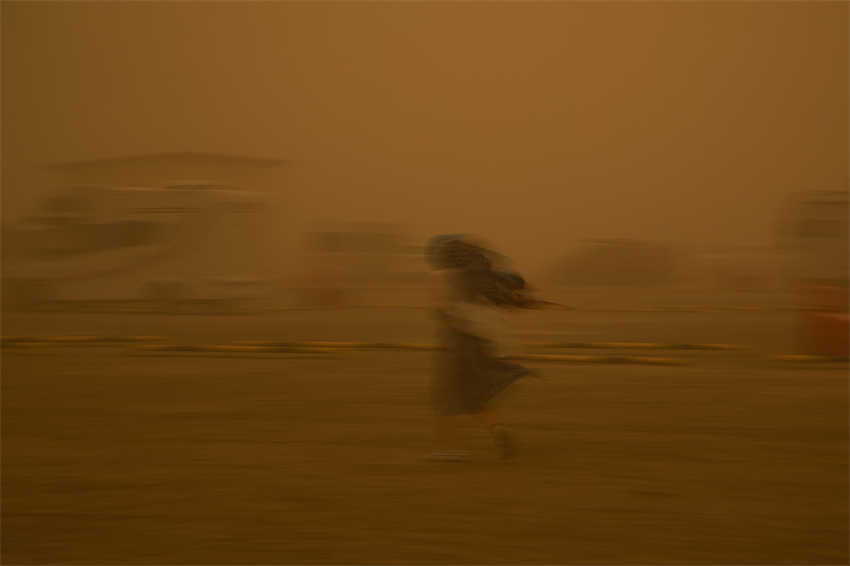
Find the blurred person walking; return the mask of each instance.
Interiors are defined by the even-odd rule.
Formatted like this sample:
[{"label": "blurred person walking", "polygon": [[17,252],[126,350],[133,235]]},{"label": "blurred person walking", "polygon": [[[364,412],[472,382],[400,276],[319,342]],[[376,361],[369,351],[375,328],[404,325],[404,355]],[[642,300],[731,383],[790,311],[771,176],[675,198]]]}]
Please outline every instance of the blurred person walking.
[{"label": "blurred person walking", "polygon": [[505,359],[506,334],[503,316],[505,309],[532,307],[535,303],[524,295],[525,283],[522,277],[512,272],[494,269],[502,258],[467,236],[448,235],[433,238],[426,248],[426,259],[435,271],[435,299],[434,312],[441,346],[432,382],[431,399],[437,417],[435,429],[437,448],[428,458],[438,461],[461,461],[468,458],[469,453],[459,448],[461,419],[472,416],[489,431],[499,455],[503,459],[513,459],[518,451],[515,439],[497,418],[493,409],[493,400],[520,378],[535,374],[530,370]]}]

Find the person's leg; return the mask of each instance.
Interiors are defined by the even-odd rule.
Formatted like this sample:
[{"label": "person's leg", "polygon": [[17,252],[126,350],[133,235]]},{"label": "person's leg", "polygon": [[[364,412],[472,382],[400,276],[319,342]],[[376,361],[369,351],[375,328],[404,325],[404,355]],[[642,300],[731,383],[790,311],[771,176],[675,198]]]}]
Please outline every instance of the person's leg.
[{"label": "person's leg", "polygon": [[518,447],[514,437],[503,423],[497,412],[491,409],[483,411],[477,415],[477,419],[480,425],[488,431],[494,443],[496,449],[500,458],[507,460],[515,458],[518,452]]},{"label": "person's leg", "polygon": [[459,425],[457,416],[447,416],[441,415],[436,418],[435,425],[435,442],[437,450],[455,450],[459,449],[460,442]]},{"label": "person's leg", "polygon": [[460,430],[460,416],[454,415],[441,415],[436,417],[434,430],[435,444],[435,450],[430,454],[429,459],[436,461],[461,461],[467,459],[469,455],[467,451],[462,448]]}]

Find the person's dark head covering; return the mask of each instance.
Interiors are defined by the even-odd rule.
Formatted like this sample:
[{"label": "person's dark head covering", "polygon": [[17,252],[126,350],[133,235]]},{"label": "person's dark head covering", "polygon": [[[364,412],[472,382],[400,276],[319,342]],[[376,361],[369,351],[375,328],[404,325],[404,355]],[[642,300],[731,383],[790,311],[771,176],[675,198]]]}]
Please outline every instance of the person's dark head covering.
[{"label": "person's dark head covering", "polygon": [[478,268],[489,269],[491,265],[490,257],[491,253],[482,246],[474,242],[470,237],[462,235],[442,235],[432,238],[426,247],[426,259],[435,269],[463,269]]},{"label": "person's dark head covering", "polygon": [[520,291],[526,289],[526,283],[524,278],[517,273],[509,271],[498,271],[493,273],[498,281],[508,289],[512,291]]},{"label": "person's dark head covering", "polygon": [[431,239],[426,247],[426,260],[436,269],[462,269],[462,276],[458,280],[459,289],[468,301],[481,301],[498,306],[507,307],[521,307],[527,303],[526,294],[528,290],[526,282],[523,277],[514,271],[495,267],[503,258],[469,237],[460,235],[441,235]]}]

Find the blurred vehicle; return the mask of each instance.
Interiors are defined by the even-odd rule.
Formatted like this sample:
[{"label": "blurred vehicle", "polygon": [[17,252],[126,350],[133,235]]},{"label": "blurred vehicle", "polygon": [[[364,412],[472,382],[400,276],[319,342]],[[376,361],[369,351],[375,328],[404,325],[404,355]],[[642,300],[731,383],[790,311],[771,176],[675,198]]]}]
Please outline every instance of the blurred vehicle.
[{"label": "blurred vehicle", "polygon": [[193,302],[197,305],[229,307],[259,299],[263,283],[257,269],[262,263],[252,248],[251,241],[262,236],[264,198],[262,194],[207,182],[188,182],[156,187],[76,186],[58,191],[45,200],[35,215],[19,225],[4,230],[4,257],[3,286],[4,308],[35,308],[51,303],[135,301],[140,308],[168,307],[173,308]]},{"label": "blurred vehicle", "polygon": [[698,265],[698,272],[709,289],[724,292],[773,292],[779,287],[780,279],[779,261],[775,249],[769,246],[743,245],[726,245],[697,249],[693,254],[693,263]]},{"label": "blurred vehicle", "polygon": [[793,194],[789,199],[780,219],[779,246],[786,258],[786,272],[802,312],[798,328],[801,350],[825,355],[847,356],[850,345],[848,330],[848,250],[848,190],[829,191],[811,191]]},{"label": "blurred vehicle", "polygon": [[306,306],[338,306],[383,303],[394,299],[404,302],[409,291],[423,281],[426,275],[422,259],[422,248],[411,244],[401,228],[392,224],[357,222],[350,222],[330,225],[307,233],[303,242],[303,257],[304,275],[298,291],[299,303]]},{"label": "blurred vehicle", "polygon": [[554,275],[557,283],[574,286],[619,285],[628,286],[668,284],[673,280],[677,266],[676,257],[671,247],[657,244],[628,239],[598,239],[586,241],[559,262]]}]

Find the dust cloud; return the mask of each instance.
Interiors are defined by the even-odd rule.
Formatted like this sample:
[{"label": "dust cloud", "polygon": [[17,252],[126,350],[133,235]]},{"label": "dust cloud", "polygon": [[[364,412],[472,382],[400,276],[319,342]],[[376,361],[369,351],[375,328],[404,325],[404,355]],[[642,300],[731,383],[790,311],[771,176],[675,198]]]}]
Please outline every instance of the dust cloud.
[{"label": "dust cloud", "polygon": [[847,189],[847,8],[843,3],[683,5],[668,3],[550,3],[530,5],[367,4],[55,3],[6,2],[3,9],[4,215],[28,212],[52,182],[39,174],[41,164],[166,151],[205,151],[291,160],[289,172],[273,181],[273,191],[286,205],[281,225],[316,216],[406,223],[422,236],[443,230],[483,233],[534,267],[578,239],[620,237],[702,244],[772,243],[776,210],[792,190]]},{"label": "dust cloud", "polygon": [[[4,558],[17,562],[167,561],[445,563],[497,561],[553,563],[847,561],[847,385],[843,378],[848,350],[848,3],[844,2],[1,2],[2,13],[2,278],[4,357]],[[503,256],[506,281],[521,281],[539,308],[516,312],[510,338],[553,378],[516,405],[515,419],[530,430],[527,467],[497,468],[480,462],[453,475],[424,468],[418,458],[428,450],[426,386],[434,333],[434,276],[424,258],[425,244],[437,234],[470,234]],[[460,532],[475,526],[475,545],[439,534],[428,517]],[[141,551],[135,534],[164,524],[176,527]],[[519,531],[485,519],[516,507]],[[617,551],[602,525],[623,526]],[[393,504],[415,510],[409,532]],[[655,516],[632,524],[628,518],[652,508]],[[425,510],[432,500],[447,511],[444,518]],[[535,488],[560,507],[546,510]]]}]

